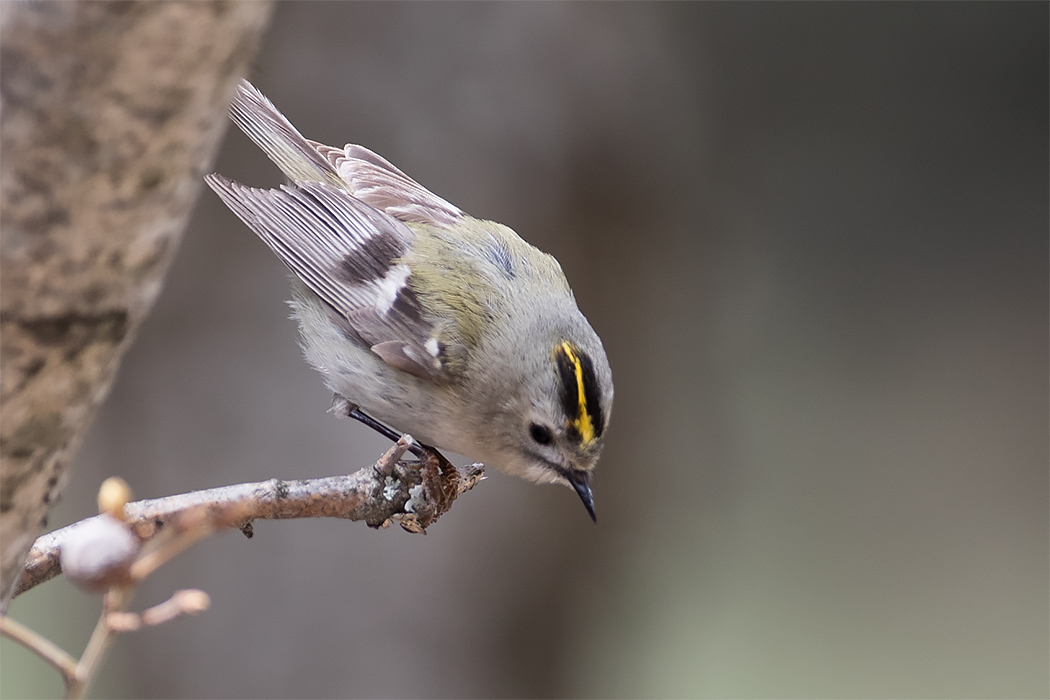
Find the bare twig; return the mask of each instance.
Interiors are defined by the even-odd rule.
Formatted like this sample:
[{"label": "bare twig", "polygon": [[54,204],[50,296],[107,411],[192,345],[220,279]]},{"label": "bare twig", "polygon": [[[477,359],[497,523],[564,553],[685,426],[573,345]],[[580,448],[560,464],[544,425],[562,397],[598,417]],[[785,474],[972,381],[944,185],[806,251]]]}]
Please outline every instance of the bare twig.
[{"label": "bare twig", "polygon": [[254,518],[340,517],[364,521],[377,528],[396,517],[409,532],[422,532],[448,509],[456,498],[483,478],[483,467],[475,463],[461,473],[438,453],[424,449],[421,461],[405,463],[399,460],[416,443],[407,435],[398,440],[376,464],[347,477],[289,482],[276,480],[221,488],[130,504],[131,488],[119,478],[106,479],[99,491],[99,514],[39,539],[24,570],[22,591],[57,574],[64,566],[71,582],[90,592],[107,586],[102,613],[79,661],[33,631],[0,616],[0,632],[26,645],[58,670],[64,680],[67,700],[83,698],[115,635],[163,623],[180,615],[202,613],[210,604],[207,594],[199,590],[177,591],[170,599],[139,614],[126,610],[139,584],[166,562],[221,528],[237,527],[249,535]]},{"label": "bare twig", "polygon": [[182,615],[196,615],[206,610],[210,605],[210,599],[206,593],[197,589],[185,589],[176,591],[167,601],[149,608],[141,613],[140,617],[143,625],[154,626],[162,624]]},{"label": "bare twig", "polygon": [[211,512],[204,506],[194,506],[179,514],[178,521],[173,523],[174,527],[167,528],[156,537],[149,541],[148,546],[130,568],[129,577],[133,584],[140,583],[165,563],[222,527],[226,526],[241,518],[230,518],[234,514],[240,514],[244,509],[228,508]]},{"label": "bare twig", "polygon": [[[379,527],[397,517],[405,529],[414,532],[422,532],[450,508],[456,497],[476,485],[483,477],[483,465],[473,464],[460,471],[439,455],[431,454],[420,462],[399,462],[412,439],[406,435],[374,465],[347,476],[289,481],[274,479],[263,482],[241,484],[130,503],[125,508],[126,520],[140,538],[147,541],[170,524],[178,531],[189,514],[204,512],[215,527],[243,527],[258,519],[285,519],[333,517],[365,522],[372,527]],[[61,573],[59,553],[63,541],[91,518],[39,537],[30,552],[15,595],[21,593]],[[161,560],[147,566],[150,570],[209,532],[185,539],[170,553],[159,549],[156,554]]]},{"label": "bare twig", "polygon": [[66,699],[82,698],[115,635],[115,631],[108,624],[109,615],[122,612],[130,602],[133,591],[129,589],[112,588],[103,598],[103,611],[79,661],[76,665],[73,677],[67,684]]},{"label": "bare twig", "polygon": [[64,683],[66,699],[82,697],[115,633],[119,631],[108,624],[109,615],[120,615],[132,595],[130,591],[114,588],[104,597],[104,610],[79,661],[49,640],[7,616],[0,616],[0,633],[18,642],[38,655],[58,671]]},{"label": "bare twig", "polygon": [[174,619],[182,615],[196,615],[206,610],[210,605],[210,597],[204,592],[197,589],[186,589],[176,591],[169,599],[140,613],[121,611],[114,611],[106,614],[106,622],[111,632],[124,633],[137,631],[145,626],[156,626]]},{"label": "bare twig", "polygon": [[0,616],[0,634],[14,640],[35,653],[58,671],[66,685],[67,689],[75,676],[77,661],[69,654],[52,642],[31,629],[6,616]]}]

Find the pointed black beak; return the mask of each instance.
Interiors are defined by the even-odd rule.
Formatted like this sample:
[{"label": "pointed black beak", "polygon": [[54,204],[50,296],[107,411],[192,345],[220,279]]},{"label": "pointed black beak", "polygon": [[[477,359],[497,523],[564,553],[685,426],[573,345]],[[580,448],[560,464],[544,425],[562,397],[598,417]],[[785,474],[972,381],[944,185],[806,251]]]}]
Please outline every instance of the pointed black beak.
[{"label": "pointed black beak", "polygon": [[593,496],[590,483],[591,481],[591,472],[577,471],[567,471],[563,474],[577,493],[585,506],[592,520],[596,523],[596,517]]}]

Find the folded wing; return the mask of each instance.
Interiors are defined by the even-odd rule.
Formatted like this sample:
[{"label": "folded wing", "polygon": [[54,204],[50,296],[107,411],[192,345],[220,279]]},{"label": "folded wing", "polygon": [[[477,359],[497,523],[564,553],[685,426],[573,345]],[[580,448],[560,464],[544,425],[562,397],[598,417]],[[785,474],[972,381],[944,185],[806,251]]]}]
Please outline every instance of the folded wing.
[{"label": "folded wing", "polygon": [[323,182],[299,182],[276,189],[251,188],[213,173],[205,180],[233,212],[263,240],[306,286],[330,308],[335,318],[390,365],[426,380],[443,379],[443,348],[434,322],[427,320],[415,294],[408,284],[410,270],[402,260],[415,235],[404,223],[364,203],[336,185]]}]

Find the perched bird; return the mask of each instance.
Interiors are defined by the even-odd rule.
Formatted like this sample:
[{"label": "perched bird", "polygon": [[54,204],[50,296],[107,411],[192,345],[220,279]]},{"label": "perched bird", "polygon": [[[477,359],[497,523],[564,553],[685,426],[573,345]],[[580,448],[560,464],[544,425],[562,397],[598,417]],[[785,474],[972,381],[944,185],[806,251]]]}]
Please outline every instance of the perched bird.
[{"label": "perched bird", "polygon": [[557,260],[525,242],[507,226],[471,217],[421,186],[385,159],[361,146],[330,147],[308,140],[251,84],[242,80],[231,108],[231,120],[269,156],[291,182],[276,189],[255,189],[213,173],[205,179],[226,205],[276,253],[294,275],[292,306],[306,356],[351,415],[395,438],[402,430],[428,446],[451,451],[536,482],[559,482],[573,487],[594,519],[593,471],[601,451],[613,401],[611,370],[601,341],[579,309]]}]

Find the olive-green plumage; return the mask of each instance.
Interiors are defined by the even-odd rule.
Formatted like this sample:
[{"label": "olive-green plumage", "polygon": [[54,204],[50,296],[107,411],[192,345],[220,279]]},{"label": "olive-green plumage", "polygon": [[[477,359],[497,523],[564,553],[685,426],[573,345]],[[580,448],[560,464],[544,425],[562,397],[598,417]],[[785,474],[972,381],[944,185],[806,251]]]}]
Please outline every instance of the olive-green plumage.
[{"label": "olive-green plumage", "polygon": [[[571,296],[571,291],[556,260],[526,243],[510,229],[497,223],[464,216],[453,230],[425,224],[408,224],[417,235],[413,248],[403,259],[413,269],[407,284],[417,295],[424,310],[429,316],[451,320],[437,338],[447,346],[479,347],[485,328],[507,314],[506,282],[512,280],[535,287],[556,290]],[[463,368],[449,366],[450,370]]]}]

